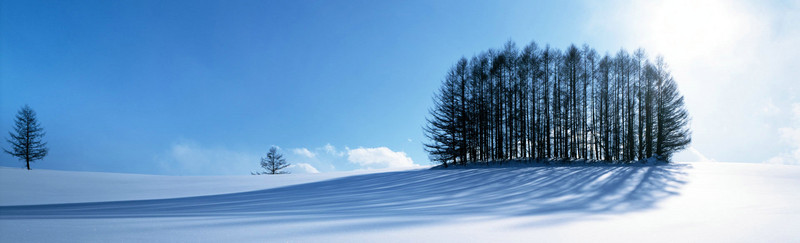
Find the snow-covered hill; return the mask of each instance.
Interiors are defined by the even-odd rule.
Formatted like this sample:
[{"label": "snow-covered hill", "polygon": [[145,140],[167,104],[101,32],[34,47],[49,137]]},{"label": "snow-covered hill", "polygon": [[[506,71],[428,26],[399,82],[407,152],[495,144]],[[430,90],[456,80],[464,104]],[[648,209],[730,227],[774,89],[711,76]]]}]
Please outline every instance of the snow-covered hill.
[{"label": "snow-covered hill", "polygon": [[16,169],[0,169],[0,242],[85,242],[89,241],[236,242],[242,241],[271,242],[299,241],[320,242],[387,242],[452,242],[537,241],[673,242],[698,241],[727,242],[784,242],[800,240],[800,167],[776,165],[721,163],[682,163],[664,166],[518,167],[467,169],[390,171],[267,176],[201,177],[180,177],[56,171],[27,171]]},{"label": "snow-covered hill", "polygon": [[294,174],[274,176],[253,176],[249,175],[237,176],[167,176],[111,173],[83,172],[40,170],[27,171],[22,169],[0,167],[0,206],[110,201],[157,199],[209,195],[251,191],[319,181],[348,176],[386,171],[391,170],[339,172],[316,174]]}]

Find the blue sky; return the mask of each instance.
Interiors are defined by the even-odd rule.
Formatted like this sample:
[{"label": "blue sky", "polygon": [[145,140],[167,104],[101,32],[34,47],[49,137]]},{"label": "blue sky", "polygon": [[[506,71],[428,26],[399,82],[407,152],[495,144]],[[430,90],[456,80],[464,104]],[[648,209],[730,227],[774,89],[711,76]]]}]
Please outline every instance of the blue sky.
[{"label": "blue sky", "polygon": [[[429,164],[422,129],[433,94],[448,68],[459,58],[501,46],[510,39],[522,46],[533,40],[559,48],[585,42],[602,53],[644,47],[652,54],[662,53],[673,69],[693,117],[694,146],[676,158],[688,160],[795,163],[800,157],[800,102],[794,68],[798,65],[798,2],[701,1],[606,2],[560,1],[556,3],[525,1],[257,1],[2,1],[0,25],[0,128],[10,131],[16,111],[25,103],[36,109],[52,153],[33,168],[180,175],[245,174],[258,169],[258,160],[272,144],[279,146],[300,173]],[[20,167],[22,163],[6,154],[0,155],[0,166]]]}]

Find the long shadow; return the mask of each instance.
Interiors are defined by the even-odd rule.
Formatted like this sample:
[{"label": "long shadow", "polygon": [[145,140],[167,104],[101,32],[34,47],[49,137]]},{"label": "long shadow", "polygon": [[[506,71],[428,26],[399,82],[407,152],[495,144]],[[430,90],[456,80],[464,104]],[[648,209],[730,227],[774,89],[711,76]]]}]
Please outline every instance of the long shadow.
[{"label": "long shadow", "polygon": [[0,219],[84,219],[117,218],[192,217],[222,217],[241,218],[250,223],[284,223],[348,219],[380,220],[387,228],[408,221],[416,224],[469,216],[507,217],[512,216],[531,216],[561,213],[622,213],[650,208],[663,198],[677,194],[688,165],[672,164],[653,166],[558,166],[402,171],[353,176],[325,181],[250,192],[167,199],[0,207]]}]

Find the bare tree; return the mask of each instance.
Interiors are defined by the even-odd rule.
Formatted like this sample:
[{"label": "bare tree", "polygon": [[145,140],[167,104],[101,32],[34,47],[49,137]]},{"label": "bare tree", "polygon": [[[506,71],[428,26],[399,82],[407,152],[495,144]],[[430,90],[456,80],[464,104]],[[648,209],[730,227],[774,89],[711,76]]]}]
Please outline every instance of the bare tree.
[{"label": "bare tree", "polygon": [[657,125],[656,134],[656,155],[659,159],[669,161],[673,153],[686,147],[691,141],[691,133],[687,125],[689,121],[688,113],[684,105],[684,97],[678,93],[677,85],[667,70],[666,64],[660,56],[656,60],[659,76],[656,87],[657,91],[655,108]]},{"label": "bare tree", "polygon": [[47,143],[42,141],[42,139],[45,133],[36,118],[36,113],[27,104],[18,111],[16,118],[14,132],[16,133],[9,132],[10,139],[6,139],[12,146],[11,151],[4,149],[5,152],[13,156],[25,161],[27,169],[31,171],[30,164],[32,162],[41,159],[48,154]]},{"label": "bare tree", "polygon": [[460,124],[460,103],[458,100],[458,93],[459,82],[457,68],[455,65],[448,74],[444,84],[434,98],[435,108],[429,111],[431,117],[427,119],[427,124],[424,128],[425,136],[432,141],[424,145],[432,160],[442,163],[443,166],[447,167],[448,163],[455,163],[462,151],[461,147],[463,144],[460,138],[461,133],[459,132]]},{"label": "bare tree", "polygon": [[586,44],[581,48],[571,44],[564,52],[546,46],[540,50],[534,42],[520,50],[510,41],[501,49],[491,49],[469,59],[463,57],[451,68],[434,100],[434,106],[424,128],[427,136],[432,142],[425,145],[433,160],[440,162],[445,166],[455,163],[463,165],[472,162],[547,158],[552,159],[584,159],[614,161],[630,161],[656,156],[667,161],[673,152],[683,148],[690,142],[687,113],[684,107],[683,100],[662,59],[657,59],[655,65],[650,63],[641,48],[632,54],[622,49],[612,57],[608,54],[600,56]]},{"label": "bare tree", "polygon": [[271,174],[288,174],[288,171],[282,171],[290,165],[290,163],[287,163],[283,157],[283,155],[277,152],[277,148],[273,146],[270,149],[266,157],[261,158],[260,165],[267,171],[261,172],[250,173],[254,175]]}]

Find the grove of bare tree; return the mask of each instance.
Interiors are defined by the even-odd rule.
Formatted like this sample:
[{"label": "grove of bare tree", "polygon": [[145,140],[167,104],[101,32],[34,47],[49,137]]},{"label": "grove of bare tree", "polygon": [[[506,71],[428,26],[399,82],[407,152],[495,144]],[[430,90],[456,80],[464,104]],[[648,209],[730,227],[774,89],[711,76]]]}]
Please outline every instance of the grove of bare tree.
[{"label": "grove of bare tree", "polygon": [[579,47],[572,45],[563,51],[548,46],[542,47],[532,42],[520,50],[510,40],[501,50],[491,49],[469,58],[461,58],[447,73],[434,99],[434,104],[424,130],[430,142],[425,145],[432,159],[445,165],[493,161],[547,159],[613,161],[634,161],[649,158],[670,161],[673,153],[688,146],[691,140],[691,133],[688,126],[689,117],[681,94],[662,56],[651,60],[641,48],[632,53],[622,50],[613,55],[601,55],[586,45]]}]

